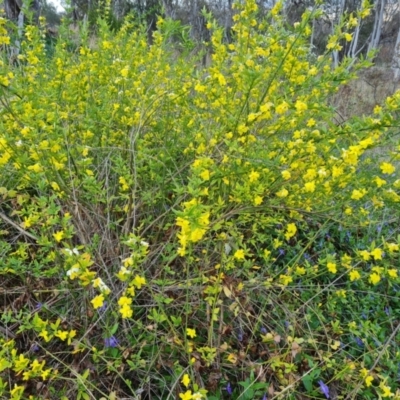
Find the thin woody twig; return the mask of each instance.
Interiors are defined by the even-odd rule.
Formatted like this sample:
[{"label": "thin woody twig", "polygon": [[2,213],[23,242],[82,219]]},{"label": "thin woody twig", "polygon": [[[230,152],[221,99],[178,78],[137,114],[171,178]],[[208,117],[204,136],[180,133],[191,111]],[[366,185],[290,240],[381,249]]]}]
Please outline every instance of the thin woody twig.
[{"label": "thin woody twig", "polygon": [[0,212],[0,218],[4,220],[7,223],[15,228],[21,233],[26,236],[32,239],[33,240],[37,241],[38,239],[37,237],[30,233],[25,230],[9,218],[4,214],[5,213]]}]

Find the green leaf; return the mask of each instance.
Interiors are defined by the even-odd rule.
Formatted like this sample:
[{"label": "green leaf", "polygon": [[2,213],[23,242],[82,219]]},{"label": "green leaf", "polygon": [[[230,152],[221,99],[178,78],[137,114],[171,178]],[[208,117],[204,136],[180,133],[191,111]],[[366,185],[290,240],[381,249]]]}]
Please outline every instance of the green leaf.
[{"label": "green leaf", "polygon": [[304,386],[307,392],[309,393],[313,391],[313,387],[312,380],[310,376],[311,375],[306,375],[301,379]]}]

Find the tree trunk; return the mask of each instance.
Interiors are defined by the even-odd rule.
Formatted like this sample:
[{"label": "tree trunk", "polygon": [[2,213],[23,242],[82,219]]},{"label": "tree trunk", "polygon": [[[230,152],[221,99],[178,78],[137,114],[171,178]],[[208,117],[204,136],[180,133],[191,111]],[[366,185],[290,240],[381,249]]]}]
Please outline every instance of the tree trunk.
[{"label": "tree trunk", "polygon": [[400,75],[400,27],[397,36],[396,43],[394,48],[394,52],[392,60],[392,64],[391,66],[394,71],[395,79],[398,79]]},{"label": "tree trunk", "polygon": [[378,47],[381,35],[383,19],[385,10],[385,0],[379,0],[376,4],[375,18],[374,22],[373,31],[371,36],[371,40],[368,46],[368,51],[370,51],[377,48]]}]

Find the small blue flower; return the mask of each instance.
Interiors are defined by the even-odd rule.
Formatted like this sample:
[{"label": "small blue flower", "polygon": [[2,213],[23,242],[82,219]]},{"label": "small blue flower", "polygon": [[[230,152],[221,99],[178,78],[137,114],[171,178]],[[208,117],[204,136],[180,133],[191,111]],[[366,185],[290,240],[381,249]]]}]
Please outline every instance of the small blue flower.
[{"label": "small blue flower", "polygon": [[35,308],[35,310],[40,310],[43,306],[44,305],[40,302],[38,302]]},{"label": "small blue flower", "polygon": [[104,301],[102,306],[97,309],[97,311],[101,313],[106,311],[107,307],[107,301]]},{"label": "small blue flower", "polygon": [[267,394],[263,394],[265,395],[262,397],[262,400],[268,400]]},{"label": "small blue flower", "polygon": [[267,329],[265,327],[261,327],[260,331],[262,332],[260,333],[264,335],[267,334]]},{"label": "small blue flower", "polygon": [[322,392],[326,397],[328,399],[330,398],[329,389],[329,387],[321,380],[318,382],[320,386],[320,388]]},{"label": "small blue flower", "polygon": [[385,312],[387,316],[390,316],[390,308],[389,307],[385,307],[384,309],[384,313]]},{"label": "small blue flower", "polygon": [[354,338],[354,339],[356,343],[359,347],[364,347],[364,343],[361,338],[357,337]]},{"label": "small blue flower", "polygon": [[106,348],[113,348],[117,347],[119,343],[115,336],[110,336],[112,337],[106,338],[104,340],[104,344]]},{"label": "small blue flower", "polygon": [[237,334],[237,338],[239,342],[242,342],[243,340],[243,332],[240,328],[240,330],[238,330]]},{"label": "small blue flower", "polygon": [[285,250],[280,248],[279,251],[279,256],[281,256],[285,255]]},{"label": "small blue flower", "polygon": [[37,343],[34,343],[31,347],[31,351],[34,352],[38,352],[40,349]]},{"label": "small blue flower", "polygon": [[228,384],[226,386],[225,390],[227,391],[228,395],[232,395],[233,393],[233,392],[230,382],[228,382]]}]

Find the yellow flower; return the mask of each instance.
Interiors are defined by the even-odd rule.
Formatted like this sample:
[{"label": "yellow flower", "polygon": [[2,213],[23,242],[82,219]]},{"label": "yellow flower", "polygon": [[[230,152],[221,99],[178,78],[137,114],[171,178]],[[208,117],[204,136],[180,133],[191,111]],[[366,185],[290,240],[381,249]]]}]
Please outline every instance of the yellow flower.
[{"label": "yellow flower", "polygon": [[299,100],[297,100],[295,104],[295,107],[296,109],[299,113],[304,111],[307,110],[308,107],[307,104]]},{"label": "yellow flower", "polygon": [[201,176],[202,180],[207,181],[210,179],[210,171],[207,169],[205,170],[204,171],[200,173],[200,178]]},{"label": "yellow flower", "polygon": [[47,379],[50,374],[51,370],[51,368],[48,369],[43,371],[41,375],[42,379],[45,380]]},{"label": "yellow flower", "polygon": [[367,387],[370,387],[372,385],[372,381],[375,379],[370,375],[368,375],[365,379],[365,383]]},{"label": "yellow flower", "polygon": [[191,231],[190,236],[190,240],[193,242],[197,242],[201,240],[205,234],[206,232],[206,230],[201,228],[195,228],[195,229]]},{"label": "yellow flower", "polygon": [[288,103],[284,101],[285,102],[283,102],[277,106],[275,110],[277,114],[284,114],[289,108],[289,107]]},{"label": "yellow flower", "polygon": [[189,390],[184,393],[180,393],[179,396],[182,400],[191,400],[193,398],[191,390]]},{"label": "yellow flower", "polygon": [[290,171],[286,170],[285,170],[281,172],[281,174],[283,178],[283,179],[288,180],[291,178],[291,174]]},{"label": "yellow flower", "polygon": [[76,336],[76,330],[72,330],[68,332],[68,345],[71,344],[71,340]]},{"label": "yellow flower", "polygon": [[44,364],[45,366],[45,361],[43,361],[40,363],[35,359],[31,364],[31,369],[33,373],[37,373],[42,371]]},{"label": "yellow flower", "polygon": [[27,358],[22,354],[20,354],[18,358],[19,359],[14,360],[14,370],[15,372],[19,372],[25,369],[29,364],[29,359]]},{"label": "yellow flower", "polygon": [[305,275],[306,273],[306,269],[303,267],[301,267],[297,266],[295,271],[297,275]]},{"label": "yellow flower", "polygon": [[291,223],[287,225],[287,230],[285,234],[286,241],[293,237],[296,233],[297,232],[297,228],[295,224],[293,223]]},{"label": "yellow flower", "polygon": [[11,399],[19,399],[21,398],[25,388],[23,387],[25,386],[19,386],[15,384],[14,383],[14,388],[10,391]]},{"label": "yellow flower", "polygon": [[394,279],[398,277],[398,271],[395,269],[389,269],[388,272],[389,277]]},{"label": "yellow flower", "polygon": [[188,374],[184,374],[182,379],[181,382],[186,388],[189,386],[190,382],[190,378]]},{"label": "yellow flower", "polygon": [[48,342],[52,339],[51,338],[48,333],[46,329],[44,329],[39,333],[38,337],[39,336],[43,337],[46,342]]},{"label": "yellow flower", "polygon": [[351,215],[352,213],[352,208],[348,207],[345,209],[345,214],[347,215]]},{"label": "yellow flower", "polygon": [[129,305],[125,304],[119,309],[119,311],[121,314],[122,318],[124,318],[124,319],[132,317],[133,313],[133,311]]},{"label": "yellow flower", "polygon": [[311,118],[307,121],[307,127],[312,127],[316,125],[316,123],[315,119]]},{"label": "yellow flower", "polygon": [[249,175],[249,180],[250,182],[254,182],[254,181],[258,180],[258,179],[260,175],[257,171],[252,170],[250,174]]},{"label": "yellow flower", "polygon": [[193,339],[194,338],[196,337],[196,330],[191,328],[187,328],[186,331],[187,336],[188,336]]},{"label": "yellow flower", "polygon": [[128,297],[124,296],[121,296],[119,300],[118,301],[118,305],[122,307],[126,305],[130,305],[132,303],[132,299]]},{"label": "yellow flower", "polygon": [[124,177],[119,177],[119,182],[121,186],[121,188],[123,191],[127,191],[129,189],[129,185]]},{"label": "yellow flower", "polygon": [[256,206],[260,206],[258,205],[262,204],[263,200],[263,197],[259,196],[255,196],[254,201],[254,205]]},{"label": "yellow flower", "polygon": [[382,185],[386,184],[386,181],[380,178],[381,177],[376,177],[375,180],[376,185],[379,187],[384,186]]},{"label": "yellow flower", "polygon": [[142,285],[145,285],[146,283],[146,279],[138,275],[136,275],[132,283],[137,289],[141,289]]},{"label": "yellow flower", "polygon": [[23,226],[24,228],[28,228],[32,226],[32,222],[33,222],[31,217],[25,217],[24,219]]},{"label": "yellow flower", "polygon": [[350,42],[352,39],[352,34],[348,33],[346,33],[345,32],[344,37],[347,42]]},{"label": "yellow flower", "polygon": [[374,260],[380,260],[382,259],[382,255],[383,253],[381,249],[379,248],[375,248],[374,250],[369,253],[373,256]]},{"label": "yellow flower", "polygon": [[354,189],[351,196],[351,199],[356,200],[360,200],[366,193],[366,189],[360,190]]},{"label": "yellow flower", "polygon": [[313,181],[305,183],[304,188],[306,192],[313,193],[315,190],[315,181]]},{"label": "yellow flower", "polygon": [[389,252],[392,253],[399,250],[399,245],[394,243],[386,243],[386,246]]},{"label": "yellow flower", "polygon": [[369,280],[373,285],[375,285],[379,283],[381,279],[380,275],[374,272],[370,275]]},{"label": "yellow flower", "polygon": [[42,166],[39,164],[41,163],[37,163],[28,167],[28,170],[31,170],[37,173],[42,172],[43,170]]},{"label": "yellow flower", "polygon": [[380,168],[383,174],[387,174],[389,175],[394,173],[396,169],[392,164],[385,162],[383,162],[380,166]]},{"label": "yellow flower", "polygon": [[287,189],[283,188],[275,194],[277,195],[277,196],[282,198],[287,197],[289,193]]},{"label": "yellow flower", "polygon": [[349,273],[350,281],[354,281],[360,279],[361,277],[360,273],[356,270],[353,270]]},{"label": "yellow flower", "polygon": [[382,382],[379,386],[379,387],[382,391],[382,396],[383,398],[388,397],[392,397],[395,395],[391,392],[391,388],[390,387],[386,385]]},{"label": "yellow flower", "polygon": [[128,277],[131,273],[131,271],[130,271],[122,265],[121,266],[121,267],[117,274],[116,275],[120,281],[125,282],[128,278]]},{"label": "yellow flower", "polygon": [[337,268],[336,263],[330,262],[329,263],[328,261],[327,266],[328,271],[334,274],[337,273]]},{"label": "yellow flower", "polygon": [[237,250],[234,254],[234,258],[238,260],[243,260],[245,259],[245,255],[244,250],[241,249]]},{"label": "yellow flower", "polygon": [[60,191],[60,187],[59,187],[58,183],[53,181],[52,183],[51,181],[51,185],[53,189],[53,190],[58,191]]},{"label": "yellow flower", "polygon": [[92,306],[93,304],[94,309],[97,309],[103,306],[104,302],[104,297],[102,293],[91,300]]},{"label": "yellow flower", "polygon": [[360,256],[362,257],[364,261],[368,261],[370,258],[370,252],[367,251],[367,250],[363,250],[359,252]]},{"label": "yellow flower", "polygon": [[63,341],[65,341],[67,339],[68,333],[69,332],[65,331],[57,330],[57,331],[54,336],[57,337],[58,337]]},{"label": "yellow flower", "polygon": [[55,233],[54,232],[53,236],[57,242],[59,242],[63,239],[64,235],[64,232],[62,231],[60,231]]},{"label": "yellow flower", "polygon": [[21,375],[23,375],[23,379],[24,381],[28,381],[32,376],[32,374],[33,376],[32,371],[26,371]]},{"label": "yellow flower", "polygon": [[293,281],[293,278],[292,277],[287,275],[281,274],[279,277],[279,279],[282,285],[286,286]]},{"label": "yellow flower", "polygon": [[122,77],[126,78],[128,76],[129,72],[129,67],[127,66],[123,68],[120,72]]},{"label": "yellow flower", "polygon": [[106,285],[102,279],[98,277],[99,278],[94,279],[92,283],[92,284],[94,288],[99,288],[100,291],[105,294],[109,294],[111,291],[107,285]]}]

